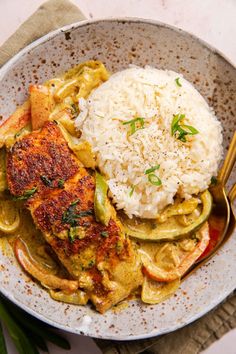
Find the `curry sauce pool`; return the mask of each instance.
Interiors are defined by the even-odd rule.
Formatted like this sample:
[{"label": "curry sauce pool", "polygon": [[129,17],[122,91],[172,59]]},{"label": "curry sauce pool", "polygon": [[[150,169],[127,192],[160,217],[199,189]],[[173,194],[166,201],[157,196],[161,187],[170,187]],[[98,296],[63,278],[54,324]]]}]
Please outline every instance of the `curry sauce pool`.
[{"label": "curry sauce pool", "polygon": [[[124,299],[131,299],[135,293],[145,303],[156,304],[175,292],[185,274],[208,247],[210,236],[208,224],[212,204],[205,173],[202,177],[206,183],[206,189],[200,184],[196,190],[195,178],[187,195],[184,190],[190,184],[183,177],[177,195],[175,188],[166,206],[158,204],[165,199],[166,181],[161,156],[151,154],[145,159],[145,147],[142,140],[143,134],[150,138],[150,129],[157,128],[159,138],[167,130],[173,147],[185,153],[198,141],[203,142],[202,131],[206,117],[200,123],[191,118],[190,112],[176,109],[164,120],[165,110],[158,114],[165,84],[159,85],[153,97],[152,86],[141,80],[136,91],[140,93],[144,84],[146,91],[142,105],[130,97],[137,114],[130,112],[119,118],[119,103],[122,96],[117,96],[117,109],[115,113],[110,106],[111,117],[119,125],[117,130],[126,139],[125,144],[115,137],[111,143],[104,138],[105,151],[99,151],[90,139],[85,140],[86,130],[90,125],[92,101],[98,92],[110,82],[109,74],[101,62],[88,61],[41,85],[32,85],[29,89],[29,98],[0,128],[1,137],[0,142],[0,178],[1,208],[0,235],[12,245],[17,260],[26,273],[48,290],[54,300],[85,306],[90,300],[99,312],[103,313]],[[100,156],[106,159],[114,146],[119,150],[115,157],[119,166],[118,172],[129,186],[121,213],[117,211],[117,204],[109,198],[112,194],[111,179],[100,164]],[[147,186],[146,192],[154,218],[139,217],[136,209],[130,214],[126,208],[130,208],[136,199],[137,193],[142,186]],[[124,157],[119,151],[128,142],[127,152],[131,154],[134,142],[138,159],[135,172],[140,173],[140,165],[143,160],[142,173],[138,182],[132,179],[133,167],[130,163],[130,171],[122,170]],[[168,86],[178,90],[179,98],[186,90],[188,83],[175,73],[168,72]],[[192,163],[199,164],[191,156],[190,160],[183,154],[187,176]],[[213,137],[218,134],[220,142],[220,128],[212,114]],[[105,135],[113,127],[108,113]],[[164,153],[173,155],[167,141]],[[156,111],[150,108],[154,96],[157,104]],[[161,154],[163,147],[157,144],[157,152]],[[160,125],[166,123],[167,127],[160,132]],[[216,170],[209,164],[209,173]],[[155,209],[152,204],[153,200],[157,203]],[[171,170],[170,162],[165,168]],[[220,149],[214,153],[219,157]],[[212,157],[208,155],[204,164]],[[138,201],[134,207],[141,207]],[[203,174],[200,168],[196,173]],[[161,79],[166,80],[166,74]],[[180,98],[175,100],[182,103]]]}]

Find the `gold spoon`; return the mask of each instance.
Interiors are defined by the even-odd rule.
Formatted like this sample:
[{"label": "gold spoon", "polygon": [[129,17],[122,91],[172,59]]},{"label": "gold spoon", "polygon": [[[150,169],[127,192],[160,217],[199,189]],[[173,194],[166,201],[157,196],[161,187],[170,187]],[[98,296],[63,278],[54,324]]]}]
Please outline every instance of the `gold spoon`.
[{"label": "gold spoon", "polygon": [[[204,261],[212,256],[216,251],[219,247],[226,236],[229,226],[231,213],[232,213],[229,201],[228,200],[225,189],[225,185],[228,179],[236,160],[236,132],[235,132],[225,159],[222,167],[217,178],[217,183],[209,188],[210,191],[213,197],[213,206],[211,214],[208,221],[211,229],[217,228],[218,232],[217,239],[215,240],[211,239],[211,247],[205,255],[199,259],[197,263]],[[230,201],[234,200],[236,192],[236,187],[234,186],[230,192]]]}]

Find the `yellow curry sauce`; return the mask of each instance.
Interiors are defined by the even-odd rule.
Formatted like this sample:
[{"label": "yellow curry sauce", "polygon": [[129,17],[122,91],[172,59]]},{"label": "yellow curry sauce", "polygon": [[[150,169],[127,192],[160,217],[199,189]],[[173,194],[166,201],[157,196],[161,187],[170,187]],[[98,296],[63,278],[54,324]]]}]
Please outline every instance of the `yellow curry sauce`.
[{"label": "yellow curry sauce", "polygon": [[[12,119],[16,123],[3,126],[3,134],[0,139],[0,200],[0,236],[6,238],[12,246],[18,237],[25,243],[31,258],[43,268],[47,274],[51,274],[70,279],[72,278],[58,260],[55,254],[45,240],[40,230],[36,228],[30,214],[23,206],[23,202],[19,200],[15,201],[7,191],[6,172],[6,152],[16,142],[31,131],[39,128],[37,124],[50,120],[56,120],[70,148],[86,168],[95,169],[95,159],[90,146],[86,141],[79,141],[80,133],[74,128],[74,119],[79,114],[78,103],[79,98],[87,98],[91,91],[109,78],[109,74],[102,63],[94,61],[90,61],[79,65],[57,78],[48,81],[39,87],[33,85],[30,89],[30,99],[20,108]],[[184,274],[186,269],[193,264],[202,253],[209,239],[207,226],[200,228],[209,218],[211,207],[211,199],[209,192],[185,201],[177,199],[173,205],[168,207],[154,220],[129,219],[122,214],[118,214],[126,234],[132,237],[132,242],[137,253],[143,261],[140,265],[144,274],[141,298],[145,303],[157,303],[163,300],[177,289],[180,283],[180,279]],[[104,224],[108,222],[107,216],[110,211],[106,201],[107,195],[107,186],[101,175],[96,172],[96,179],[95,208],[96,220]],[[67,302],[67,294],[63,296],[53,297],[58,300]],[[169,232],[170,236],[166,238],[158,236],[162,229],[164,233]],[[21,114],[24,119],[17,119]],[[73,302],[70,297],[68,302]],[[76,298],[74,303],[79,303]]]}]

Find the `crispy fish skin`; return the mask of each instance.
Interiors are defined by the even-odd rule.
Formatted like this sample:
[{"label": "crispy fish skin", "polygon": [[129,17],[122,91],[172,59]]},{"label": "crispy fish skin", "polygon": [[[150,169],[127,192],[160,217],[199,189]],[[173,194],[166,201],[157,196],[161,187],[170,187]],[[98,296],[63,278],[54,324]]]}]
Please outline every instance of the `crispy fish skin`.
[{"label": "crispy fish skin", "polygon": [[[115,210],[107,227],[95,221],[94,209],[95,178],[88,173],[69,148],[59,128],[55,122],[46,122],[41,131],[34,131],[17,142],[8,154],[7,163],[7,175],[9,190],[15,196],[24,196],[26,192],[34,188],[36,192],[25,202],[25,206],[29,209],[36,225],[42,232],[46,240],[51,246],[61,262],[69,272],[71,277],[79,282],[79,286],[88,293],[97,310],[103,313],[112,306],[125,298],[142,283],[142,276],[139,256],[128,239],[124,236],[120,222],[116,217]],[[72,237],[71,232],[76,228],[76,237]],[[58,182],[63,180],[63,186]]]},{"label": "crispy fish skin", "polygon": [[7,165],[7,176],[9,189],[13,195],[18,196],[22,195],[28,190],[37,187],[37,190],[43,193],[47,191],[49,186],[45,185],[42,179],[42,176],[46,176],[51,183],[51,187],[56,187],[60,179],[66,180],[73,176],[79,169],[80,165],[69,149],[56,123],[52,122],[48,122],[40,132],[35,131],[16,142],[8,154]]}]

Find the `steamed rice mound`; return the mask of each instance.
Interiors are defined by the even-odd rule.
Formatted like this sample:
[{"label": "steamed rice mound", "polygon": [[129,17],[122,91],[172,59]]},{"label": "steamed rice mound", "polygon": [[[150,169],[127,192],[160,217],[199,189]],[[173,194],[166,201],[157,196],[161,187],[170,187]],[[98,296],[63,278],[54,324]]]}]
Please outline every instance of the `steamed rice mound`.
[{"label": "steamed rice mound", "polygon": [[[222,130],[221,125],[206,102],[196,89],[179,74],[172,71],[159,70],[149,67],[143,68],[133,67],[112,75],[109,80],[93,91],[87,100],[81,99],[79,103],[81,112],[76,121],[77,128],[82,129],[82,138],[90,143],[96,156],[97,165],[102,173],[106,176],[110,190],[111,196],[118,209],[123,209],[129,217],[136,216],[144,218],[154,218],[167,205],[173,202],[176,195],[186,199],[208,188],[212,176],[217,174],[218,165],[222,155]],[[192,126],[200,132],[188,138],[186,144],[171,135],[171,123],[175,114],[185,114],[184,123]],[[162,181],[162,186],[152,185],[144,171],[159,164],[160,168],[154,172]],[[129,136],[131,126],[122,123],[138,117],[143,117],[144,127]],[[175,81],[178,76],[181,87]]]}]

